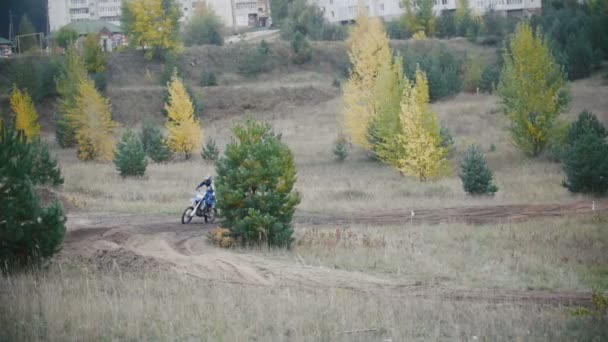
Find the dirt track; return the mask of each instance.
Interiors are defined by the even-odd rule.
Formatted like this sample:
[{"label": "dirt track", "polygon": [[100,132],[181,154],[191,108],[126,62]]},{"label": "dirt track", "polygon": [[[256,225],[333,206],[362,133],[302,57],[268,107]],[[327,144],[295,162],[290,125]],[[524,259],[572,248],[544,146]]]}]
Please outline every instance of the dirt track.
[{"label": "dirt track", "polygon": [[[100,213],[76,213],[69,216],[68,228],[63,255],[70,257],[82,257],[101,268],[139,271],[162,268],[189,275],[206,281],[236,283],[246,286],[273,287],[292,287],[310,291],[339,288],[367,295],[411,296],[440,298],[452,300],[478,300],[494,302],[516,301],[533,301],[541,303],[567,305],[582,305],[590,303],[590,295],[586,293],[566,292],[450,288],[438,281],[423,282],[405,277],[392,278],[356,272],[309,266],[297,260],[274,258],[216,248],[207,242],[206,233],[215,226],[199,224],[181,225],[177,217]],[[465,221],[472,223],[487,223],[495,221],[518,221],[538,217],[569,215],[593,211],[590,203],[573,203],[575,204],[446,208],[441,210],[417,210],[413,219],[417,222]],[[355,223],[380,225],[395,224],[410,221],[410,210],[377,213],[367,216],[342,215],[322,216],[299,212],[295,225],[341,225]],[[595,203],[595,211],[608,212],[608,202]]]}]

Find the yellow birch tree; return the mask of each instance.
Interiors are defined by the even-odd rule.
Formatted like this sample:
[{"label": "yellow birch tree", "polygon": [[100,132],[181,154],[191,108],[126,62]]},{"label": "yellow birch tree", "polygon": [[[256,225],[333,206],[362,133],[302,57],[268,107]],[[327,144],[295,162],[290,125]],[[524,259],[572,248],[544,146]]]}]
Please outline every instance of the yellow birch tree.
[{"label": "yellow birch tree", "polygon": [[11,108],[15,116],[15,129],[23,131],[28,141],[30,142],[39,137],[41,127],[38,121],[39,117],[37,113],[31,98],[27,92],[28,91],[22,91],[14,85],[10,97]]},{"label": "yellow birch tree", "polygon": [[440,129],[436,115],[430,109],[428,102],[428,83],[423,71],[417,70],[416,75],[416,83],[413,87],[408,84],[404,87],[401,104],[400,121],[400,131],[388,145],[386,150],[391,152],[383,156],[384,161],[394,166],[403,174],[414,176],[423,181],[439,178],[448,172],[447,151],[441,147]]},{"label": "yellow birch tree", "polygon": [[189,159],[193,152],[200,149],[203,141],[203,132],[200,126],[199,120],[194,117],[194,105],[181,79],[178,77],[175,71],[170,81],[167,85],[169,94],[169,100],[165,107],[168,117],[166,124],[168,133],[167,142],[172,151],[178,153],[184,153],[186,159]]},{"label": "yellow birch tree", "polygon": [[66,115],[70,122],[76,133],[76,139],[78,146],[78,157],[82,160],[90,160],[111,161],[114,155],[115,145],[114,137],[116,128],[120,125],[112,119],[109,101],[101,96],[95,87],[94,83],[90,78],[85,78],[80,81],[78,89],[78,95],[76,96],[74,106],[68,109]]},{"label": "yellow birch tree", "polygon": [[552,136],[560,127],[558,117],[567,105],[567,97],[564,92],[566,83],[563,68],[557,63],[553,57],[548,43],[539,32],[534,33],[528,22],[522,22],[518,26],[514,35],[509,44],[509,48],[504,55],[504,64],[497,90],[502,102],[503,112],[510,121],[509,129],[513,143],[529,155],[536,156],[545,148]]},{"label": "yellow birch tree", "polygon": [[369,150],[371,146],[368,138],[368,130],[371,119],[377,114],[378,100],[376,92],[376,81],[381,70],[392,65],[393,59],[388,37],[379,18],[371,18],[363,11],[357,18],[357,24],[352,31],[347,43],[349,47],[349,55],[352,67],[349,80],[345,86],[344,95],[344,107],[343,111],[345,131],[349,134],[353,142]]},{"label": "yellow birch tree", "polygon": [[134,44],[144,49],[146,58],[150,59],[155,56],[159,56],[163,52],[167,51],[172,52],[178,52],[181,48],[178,37],[179,31],[179,19],[181,16],[181,11],[178,3],[174,0],[126,0],[123,10],[126,15],[126,26],[127,33]]}]

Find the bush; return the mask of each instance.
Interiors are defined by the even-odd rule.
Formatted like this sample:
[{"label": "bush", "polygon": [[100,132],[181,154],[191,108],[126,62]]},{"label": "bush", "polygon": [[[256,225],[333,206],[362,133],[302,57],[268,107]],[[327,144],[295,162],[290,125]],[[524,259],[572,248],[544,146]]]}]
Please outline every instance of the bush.
[{"label": "bush", "polygon": [[404,61],[404,71],[413,82],[418,67],[426,73],[429,85],[429,93],[431,101],[436,101],[459,93],[463,87],[463,81],[462,60],[458,58],[443,45],[438,48],[434,48],[426,51],[421,49],[407,48],[401,51]]},{"label": "bush", "polygon": [[267,42],[265,45],[261,45],[255,48],[249,46],[245,52],[240,56],[237,67],[238,73],[245,76],[250,77],[254,77],[261,73],[268,72],[273,69],[272,59],[268,57],[269,52]]},{"label": "bush", "polygon": [[563,185],[570,191],[576,193],[590,193],[598,195],[602,195],[608,193],[608,157],[608,142],[603,138],[591,131],[587,131],[572,144],[566,147],[563,156],[563,169],[566,176]]},{"label": "bush", "polygon": [[391,21],[385,22],[385,29],[390,39],[397,39],[402,40],[410,38],[411,34],[405,26],[400,20],[395,20]]},{"label": "bush", "polygon": [[99,43],[100,37],[97,35],[89,34],[85,40],[84,45],[82,56],[84,61],[85,66],[88,72],[92,74],[100,73],[106,70],[107,64],[107,54],[103,51],[102,51]]},{"label": "bush", "polygon": [[166,143],[161,131],[160,128],[147,121],[144,124],[141,136],[141,140],[144,151],[153,161],[158,163],[170,161],[173,157],[173,153]]},{"label": "bush", "polygon": [[105,91],[107,87],[107,80],[106,73],[104,72],[100,72],[92,75],[92,78],[95,84],[95,87],[101,92]]},{"label": "bush", "polygon": [[217,163],[217,179],[218,207],[225,219],[225,225],[240,239],[247,244],[258,244],[265,243],[271,246],[289,247],[293,240],[291,222],[296,206],[300,201],[300,195],[293,189],[296,178],[296,166],[292,152],[281,140],[281,136],[273,132],[269,124],[258,122],[249,118],[244,124],[238,125],[233,129],[234,139],[226,148],[224,155]]},{"label": "bush", "polygon": [[479,84],[480,91],[482,92],[491,94],[495,91],[497,86],[500,79],[500,73],[501,71],[499,66],[490,64],[485,66],[483,70]]},{"label": "bush", "polygon": [[441,139],[440,146],[446,150],[448,154],[448,156],[452,156],[454,152],[455,149],[453,137],[449,129],[445,126],[441,126],[440,131],[440,135]]},{"label": "bush", "polygon": [[127,130],[123,135],[115,153],[114,160],[116,167],[122,177],[133,176],[144,176],[147,165],[146,155],[140,139],[133,131]]},{"label": "bush", "polygon": [[71,44],[75,43],[79,36],[78,32],[71,28],[66,26],[61,27],[54,35],[54,41],[59,47],[66,48]]},{"label": "bush", "polygon": [[565,145],[560,155],[563,162],[563,168],[566,175],[566,179],[563,184],[572,192],[591,193],[602,195],[608,191],[608,152],[608,131],[591,112],[584,111],[579,114],[578,120],[569,127],[566,137]]},{"label": "bush", "polygon": [[[4,126],[0,130],[0,178],[3,184],[0,188],[0,202],[2,206],[0,213],[0,265],[10,268],[35,264],[48,258],[60,250],[65,232],[65,218],[60,204],[56,201],[47,208],[43,208],[35,191],[34,185],[45,184],[53,185],[62,182],[58,169],[44,147],[28,144],[24,136],[15,132],[12,128]],[[54,170],[50,173],[43,168],[50,168]]]},{"label": "bush", "polygon": [[479,61],[475,59],[470,58],[466,60],[464,71],[463,80],[464,89],[469,92],[475,93],[481,84],[481,80],[483,75],[484,67]]},{"label": "bush", "polygon": [[449,38],[457,36],[458,32],[457,31],[455,15],[446,11],[445,11],[437,18],[436,27],[436,33],[439,38]]},{"label": "bush", "polygon": [[343,161],[347,158],[349,153],[348,148],[348,143],[346,137],[343,135],[339,135],[335,142],[333,150],[333,152],[336,157],[338,161]]},{"label": "bush", "polygon": [[14,84],[20,89],[26,89],[35,103],[39,103],[45,98],[57,95],[55,80],[59,75],[62,69],[62,64],[60,59],[34,56],[27,56],[18,58],[8,62],[8,76],[10,84]]},{"label": "bush", "polygon": [[312,49],[310,45],[304,36],[300,32],[296,32],[292,41],[291,46],[294,54],[292,57],[292,62],[295,64],[304,64],[312,58]]},{"label": "bush", "polygon": [[190,20],[185,26],[183,36],[183,41],[186,46],[203,45],[209,44],[214,45],[223,45],[224,41],[222,35],[222,24],[221,19],[217,16],[213,10],[204,3],[199,3],[192,18]]},{"label": "bush", "polygon": [[345,27],[331,24],[325,20],[322,12],[318,6],[310,4],[305,0],[295,0],[287,6],[287,17],[282,20],[281,24],[281,37],[286,40],[292,41],[298,32],[312,40],[344,40],[348,35]]},{"label": "bush", "polygon": [[492,195],[499,189],[494,185],[492,172],[488,166],[486,160],[479,146],[473,144],[466,152],[463,160],[461,163],[461,171],[459,175],[463,183],[463,187],[465,192],[472,195]]},{"label": "bush", "polygon": [[55,136],[56,140],[60,147],[65,148],[73,147],[77,144],[76,133],[74,129],[71,125],[69,121],[63,115],[57,114],[55,116]]},{"label": "bush", "polygon": [[220,151],[219,150],[216,143],[213,139],[208,139],[205,145],[202,150],[201,155],[202,159],[208,161],[215,161],[218,159]]},{"label": "bush", "polygon": [[200,86],[204,87],[217,86],[218,84],[216,76],[213,72],[209,72],[203,71],[201,74]]}]

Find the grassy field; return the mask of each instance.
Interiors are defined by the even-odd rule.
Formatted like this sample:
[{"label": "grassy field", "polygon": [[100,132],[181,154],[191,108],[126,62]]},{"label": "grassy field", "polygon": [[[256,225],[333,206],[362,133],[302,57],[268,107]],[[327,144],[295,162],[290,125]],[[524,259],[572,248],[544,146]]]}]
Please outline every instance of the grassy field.
[{"label": "grassy field", "polygon": [[[476,341],[547,341],[602,340],[608,336],[606,317],[581,317],[573,315],[575,307],[562,307],[534,301],[499,302],[486,299],[445,300],[438,292],[446,286],[453,289],[484,287],[488,289],[589,289],[593,284],[608,288],[605,250],[608,246],[605,231],[607,217],[589,217],[575,219],[545,220],[521,224],[474,227],[457,224],[377,228],[371,227],[353,227],[346,230],[300,228],[294,249],[290,251],[234,251],[226,253],[241,254],[266,272],[283,272],[268,265],[278,268],[326,267],[324,274],[328,283],[333,276],[332,269],[355,270],[352,281],[367,275],[381,274],[394,279],[418,279],[422,296],[416,296],[406,288],[397,291],[380,288],[361,292],[351,281],[352,287],[317,286],[313,288],[281,280],[275,285],[227,280],[205,280],[161,267],[137,271],[122,269],[116,265],[109,270],[99,270],[92,264],[60,259],[46,270],[0,278],[0,325],[0,341],[160,340],[193,341],[404,341],[453,340]],[[194,253],[205,253],[209,246]],[[259,260],[275,260],[263,264]],[[201,258],[213,258],[203,254]]]},{"label": "grassy field", "polygon": [[[43,341],[120,340],[237,341],[255,340],[270,341],[361,341],[452,340],[521,341],[530,340],[565,341],[577,339],[577,334],[588,334],[585,321],[573,317],[569,310],[532,304],[499,304],[466,302],[447,302],[438,300],[388,296],[381,293],[368,295],[337,289],[312,293],[290,288],[262,288],[220,283],[204,283],[163,273],[133,274],[106,274],[77,267],[71,268],[65,265],[61,269],[55,268],[41,279],[35,274],[0,279],[0,288],[3,292],[3,304],[0,308],[0,340],[13,341]],[[374,329],[367,332],[347,332],[365,329]]]},{"label": "grassy field", "polygon": [[[350,157],[343,163],[336,162],[331,152],[340,124],[341,97],[307,106],[285,105],[267,112],[245,112],[241,115],[210,120],[201,118],[206,136],[216,139],[221,148],[230,140],[232,125],[245,115],[250,115],[270,122],[294,151],[298,165],[298,190],[304,195],[300,210],[318,212],[381,210],[396,208],[437,208],[453,206],[488,204],[567,202],[588,199],[583,196],[570,194],[561,184],[564,177],[560,165],[545,158],[530,159],[510,144],[505,129],[507,123],[498,108],[498,100],[495,96],[462,94],[453,99],[433,104],[442,121],[453,133],[457,152],[452,159],[453,176],[432,182],[421,183],[414,179],[403,177],[393,170],[379,163],[370,161],[366,154],[353,147]],[[66,180],[63,192],[83,209],[127,212],[162,213],[178,214],[204,174],[214,174],[214,165],[202,161],[197,154],[191,161],[180,161],[162,165],[150,164],[145,179],[122,179],[111,164],[83,163],[78,161],[73,150],[60,150],[49,137],[49,141],[59,158]],[[462,152],[472,143],[481,145],[494,172],[499,191],[493,199],[479,199],[467,197],[457,176],[458,161]],[[571,121],[579,111],[586,108],[592,110],[604,121],[608,121],[608,100],[599,94],[608,93],[608,87],[600,77],[577,82],[571,85],[573,99],[570,112],[564,117]],[[304,75],[300,77],[292,75],[291,80],[305,79],[311,82],[322,82],[319,76]]]}]

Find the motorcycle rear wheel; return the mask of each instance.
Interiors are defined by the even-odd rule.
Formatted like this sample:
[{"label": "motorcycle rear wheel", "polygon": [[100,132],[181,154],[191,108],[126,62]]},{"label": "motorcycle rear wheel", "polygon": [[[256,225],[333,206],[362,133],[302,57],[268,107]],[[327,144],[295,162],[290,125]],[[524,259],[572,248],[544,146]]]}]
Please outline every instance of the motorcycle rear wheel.
[{"label": "motorcycle rear wheel", "polygon": [[218,211],[214,208],[206,208],[204,213],[204,217],[205,223],[213,223],[215,219],[217,212]]},{"label": "motorcycle rear wheel", "polygon": [[191,206],[187,208],[186,209],[182,215],[181,220],[182,224],[187,224],[191,222],[192,218],[192,211],[195,209]]}]

